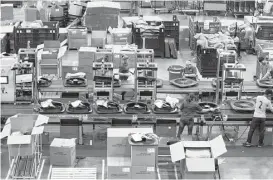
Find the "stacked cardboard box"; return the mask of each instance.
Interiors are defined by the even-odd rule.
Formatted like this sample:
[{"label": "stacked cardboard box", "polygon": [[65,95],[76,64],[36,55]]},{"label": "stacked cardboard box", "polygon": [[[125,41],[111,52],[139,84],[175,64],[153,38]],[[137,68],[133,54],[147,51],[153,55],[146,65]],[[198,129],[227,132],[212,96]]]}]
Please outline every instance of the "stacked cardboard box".
[{"label": "stacked cardboard box", "polygon": [[132,142],[129,138],[129,142],[131,146],[131,151],[132,171],[132,179],[155,179],[156,177],[157,155],[158,153],[158,140],[156,140],[152,143],[148,143],[146,144],[145,142],[141,143],[136,143]]},{"label": "stacked cardboard box", "polygon": [[85,27],[86,25],[89,29],[96,30],[104,30],[109,28],[107,27],[110,27],[114,28],[118,27],[119,16],[120,10],[120,4],[115,2],[107,2],[103,1],[101,2],[88,2],[86,10],[84,17]]},{"label": "stacked cardboard box", "polygon": [[[107,131],[107,159],[108,175],[108,179],[131,179],[132,177],[132,172],[131,153],[131,147],[128,140],[128,137],[130,133],[152,133],[154,129],[150,128],[108,128]],[[143,178],[138,178],[141,179]]]},{"label": "stacked cardboard box", "polygon": [[107,32],[106,30],[98,31],[94,30],[93,32],[92,30],[91,39],[91,46],[94,47],[104,48],[106,43],[107,43]]},{"label": "stacked cardboard box", "polygon": [[60,42],[58,40],[56,41],[44,41],[44,44],[37,46],[37,48],[38,54],[37,54],[39,65],[37,74],[41,76],[45,76],[47,77],[52,76],[56,79],[58,79],[62,77],[62,58],[66,52],[67,48],[66,46],[61,46]]},{"label": "stacked cardboard box", "polygon": [[78,27],[74,28],[69,28],[68,31],[68,45],[69,49],[78,49],[83,46],[87,46],[88,45],[87,34],[87,28],[83,27]]},{"label": "stacked cardboard box", "polygon": [[1,21],[9,20],[13,20],[14,19],[13,12],[13,4],[1,4]]},{"label": "stacked cardboard box", "polygon": [[76,158],[76,146],[75,139],[65,139],[55,138],[52,142],[50,146],[50,161],[51,165],[64,166],[74,166],[74,165]]},{"label": "stacked cardboard box", "polygon": [[25,13],[25,21],[32,22],[38,20],[40,20],[40,14],[37,8],[32,6],[30,7],[25,7],[24,11]]},{"label": "stacked cardboard box", "polygon": [[97,48],[93,47],[80,47],[79,52],[78,50],[79,67],[81,70],[82,68],[84,73],[85,71],[87,78],[88,79],[92,79],[92,65],[95,58],[95,55]]},{"label": "stacked cardboard box", "polygon": [[114,28],[111,33],[112,37],[112,43],[114,44],[118,44],[122,45],[131,44],[132,42],[132,33],[130,28]]},{"label": "stacked cardboard box", "polygon": [[219,136],[214,139],[210,141],[182,141],[174,144],[170,146],[170,149],[172,162],[180,161],[180,171],[184,179],[214,179],[215,171],[216,171],[215,166],[216,159],[223,154],[227,152],[224,141],[222,137],[223,136]]}]

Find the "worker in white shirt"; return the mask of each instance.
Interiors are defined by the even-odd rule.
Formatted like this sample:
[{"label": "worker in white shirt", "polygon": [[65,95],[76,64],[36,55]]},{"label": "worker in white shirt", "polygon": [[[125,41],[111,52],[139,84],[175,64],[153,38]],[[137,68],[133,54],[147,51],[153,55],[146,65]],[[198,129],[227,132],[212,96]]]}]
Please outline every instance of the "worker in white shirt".
[{"label": "worker in white shirt", "polygon": [[273,108],[271,102],[271,98],[273,93],[271,89],[267,89],[264,94],[263,96],[258,96],[256,100],[255,110],[254,113],[253,118],[251,123],[250,128],[248,135],[247,141],[243,144],[244,146],[249,147],[251,146],[251,142],[253,134],[256,128],[259,128],[259,142],[258,147],[262,147],[263,146],[264,134],[265,130],[266,112],[267,108],[269,108],[273,114]]},{"label": "worker in white shirt", "polygon": [[261,74],[259,79],[263,80],[271,78],[273,78],[273,64],[269,62],[269,58],[267,57],[263,58],[260,58],[259,61],[261,64],[260,68],[261,70],[260,69]]}]

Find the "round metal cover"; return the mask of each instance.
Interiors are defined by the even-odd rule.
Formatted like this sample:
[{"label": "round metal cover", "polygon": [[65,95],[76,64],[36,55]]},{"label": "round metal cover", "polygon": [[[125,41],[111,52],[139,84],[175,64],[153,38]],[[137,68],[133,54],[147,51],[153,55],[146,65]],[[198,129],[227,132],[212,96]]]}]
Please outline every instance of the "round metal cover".
[{"label": "round metal cover", "polygon": [[156,82],[157,83],[156,87],[159,88],[163,87],[163,80],[159,79],[157,79]]},{"label": "round metal cover", "polygon": [[235,101],[230,101],[230,105],[233,110],[238,111],[243,111],[241,112],[248,111],[252,111],[250,112],[254,111],[255,107],[255,102],[250,100],[233,100]]},{"label": "round metal cover", "polygon": [[51,86],[52,82],[51,80],[43,80],[38,82],[38,87],[47,87]]},{"label": "round metal cover", "polygon": [[170,81],[170,83],[178,87],[185,88],[194,86],[198,85],[198,82],[188,78],[176,78],[178,79],[174,79]]},{"label": "round metal cover", "polygon": [[180,72],[181,71],[185,68],[184,67],[180,65],[171,65],[173,66],[169,66],[168,71]]},{"label": "round metal cover", "polygon": [[[198,105],[202,107],[202,109],[212,109],[210,108],[217,109],[218,107],[218,105],[212,102],[201,102],[197,104],[200,104]],[[211,112],[207,112],[205,113],[209,113]],[[203,112],[202,114],[204,114]]]},{"label": "round metal cover", "polygon": [[68,78],[70,79],[66,79],[64,85],[66,87],[85,87],[87,84],[85,79],[83,78]]},{"label": "round metal cover", "polygon": [[141,113],[142,114],[146,114],[150,113],[150,109],[149,109],[147,104],[146,103],[136,102],[131,102],[126,104],[125,104],[124,108],[124,112],[127,114],[137,114]]},{"label": "round metal cover", "polygon": [[273,80],[271,79],[267,79],[269,80],[257,80],[257,84],[259,87],[263,87],[267,88],[271,87],[272,89],[273,85]]}]

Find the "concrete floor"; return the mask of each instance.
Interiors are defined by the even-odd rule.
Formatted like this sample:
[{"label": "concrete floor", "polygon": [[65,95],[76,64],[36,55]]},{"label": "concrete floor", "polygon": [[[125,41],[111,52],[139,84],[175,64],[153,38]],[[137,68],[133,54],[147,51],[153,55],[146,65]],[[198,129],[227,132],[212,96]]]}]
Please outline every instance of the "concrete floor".
[{"label": "concrete floor", "polygon": [[[220,166],[221,178],[226,179],[273,179],[273,172],[271,171],[273,166],[273,147],[265,147],[261,149],[255,148],[246,148],[239,146],[233,146],[236,145],[241,145],[241,143],[245,141],[248,130],[244,131],[246,128],[241,128],[239,132],[239,140],[232,144],[227,143],[228,147],[228,152],[224,156],[220,158],[223,162]],[[85,157],[87,158],[80,159],[77,164],[78,167],[97,167],[98,171],[98,178],[100,178],[102,174],[101,170],[103,160],[106,160],[106,138],[105,133],[108,126],[100,125],[96,130],[96,137],[100,137],[90,145],[92,127],[84,126],[84,146],[77,148],[77,157]],[[162,59],[156,58],[159,67],[158,74],[158,78],[168,80],[168,75],[167,68],[171,65],[184,65],[186,61],[190,59],[194,61],[194,57],[191,54],[190,49],[179,49],[179,54],[178,59]],[[256,56],[248,55],[243,52],[241,62],[247,67],[247,71],[244,75],[245,81],[252,81],[252,78],[255,73],[256,65]],[[2,144],[1,151],[1,179],[5,178],[8,170],[8,151],[6,146]],[[50,164],[48,159],[49,151],[49,147],[45,146],[43,150],[43,154],[46,161],[41,178],[46,180]],[[46,131],[50,131],[50,139],[61,136],[60,135],[58,127],[46,127]],[[23,11],[18,9],[14,10],[15,14],[15,19],[23,19]],[[171,13],[158,15],[165,20],[170,20],[172,17]],[[150,9],[142,9],[143,15],[154,15],[153,11]],[[184,20],[182,16],[178,14],[178,18],[180,21],[182,26],[187,26],[188,22]],[[66,58],[77,58],[76,51],[67,53]],[[223,20],[229,20],[234,18],[226,17],[219,17]],[[219,129],[214,129],[214,134],[215,136],[219,134]],[[188,140],[188,138],[185,134],[182,139]],[[212,18],[210,17],[205,17],[201,16],[198,18]],[[7,144],[4,141],[3,144]],[[184,132],[186,135],[187,131]]]}]

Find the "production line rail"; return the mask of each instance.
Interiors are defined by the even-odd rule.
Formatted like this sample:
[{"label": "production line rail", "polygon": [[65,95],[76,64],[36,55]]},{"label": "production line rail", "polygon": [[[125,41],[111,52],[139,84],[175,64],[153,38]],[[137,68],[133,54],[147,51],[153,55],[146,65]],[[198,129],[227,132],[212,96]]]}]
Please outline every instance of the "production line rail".
[{"label": "production line rail", "polygon": [[[163,87],[159,88],[157,88],[157,93],[182,94],[181,93],[202,92],[216,92],[216,88],[212,86],[212,82],[210,81],[198,81],[198,85],[193,87],[184,88],[180,88],[172,85],[168,82],[170,81],[163,80]],[[93,90],[93,81],[89,79],[86,87],[65,87],[62,80],[56,80],[52,82],[51,86],[47,87],[43,87],[38,90],[41,92],[92,92]],[[245,81],[243,87],[242,92],[245,93],[254,93],[261,92],[265,91],[265,88],[261,88],[256,85],[256,82],[252,81]],[[135,86],[133,82],[122,82],[121,87],[118,87],[114,88],[114,91],[127,91],[129,92],[134,90]]]}]

